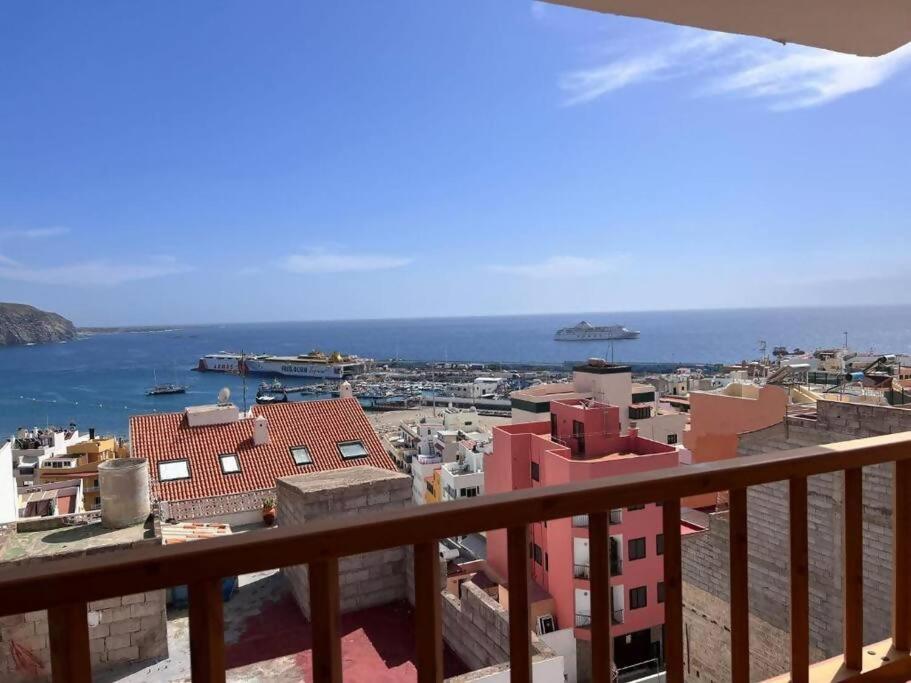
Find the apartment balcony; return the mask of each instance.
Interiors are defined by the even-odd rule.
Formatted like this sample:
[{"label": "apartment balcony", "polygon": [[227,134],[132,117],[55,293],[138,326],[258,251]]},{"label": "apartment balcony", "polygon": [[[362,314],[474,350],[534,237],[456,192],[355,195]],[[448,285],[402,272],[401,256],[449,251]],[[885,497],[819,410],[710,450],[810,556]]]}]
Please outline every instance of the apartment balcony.
[{"label": "apartment balcony", "polygon": [[[574,515],[572,518],[572,526],[576,528],[588,528],[588,515]],[[618,509],[611,509],[609,515],[609,523],[613,525],[620,524],[622,521],[622,510]]]},{"label": "apartment balcony", "polygon": [[[193,680],[225,681],[224,625],[221,586],[222,578],[307,563],[310,570],[313,681],[342,681],[342,661],[340,645],[338,559],[408,545],[414,546],[416,668],[420,682],[442,680],[442,616],[438,539],[506,527],[507,539],[511,681],[529,681],[531,674],[528,586],[528,532],[530,524],[588,514],[591,561],[587,569],[592,609],[589,614],[578,614],[575,621],[591,631],[594,680],[610,681],[612,611],[609,558],[609,513],[603,502],[624,507],[661,502],[664,523],[665,649],[668,682],[682,683],[684,660],[681,574],[680,499],[690,496],[729,490],[731,680],[750,681],[747,504],[747,487],[781,481],[788,481],[789,558],[791,635],[789,659],[793,668],[781,681],[911,681],[911,436],[909,432],[704,464],[466,499],[450,503],[328,520],[175,545],[141,547],[0,570],[0,617],[47,609],[53,681],[90,681],[92,676],[86,603],[180,585],[189,585],[189,637]],[[840,573],[844,578],[842,656],[810,666],[809,623],[807,477],[843,471],[843,543]],[[863,530],[862,467],[894,462],[893,559],[893,619],[891,639],[868,645],[863,644]]]},{"label": "apartment balcony", "polygon": [[581,579],[590,580],[590,564],[574,564],[574,578]]},{"label": "apartment balcony", "polygon": [[[575,619],[575,627],[580,628],[590,628],[592,621],[591,613],[577,613]],[[620,625],[624,623],[624,609],[618,609],[611,612],[611,623],[614,625]]]}]

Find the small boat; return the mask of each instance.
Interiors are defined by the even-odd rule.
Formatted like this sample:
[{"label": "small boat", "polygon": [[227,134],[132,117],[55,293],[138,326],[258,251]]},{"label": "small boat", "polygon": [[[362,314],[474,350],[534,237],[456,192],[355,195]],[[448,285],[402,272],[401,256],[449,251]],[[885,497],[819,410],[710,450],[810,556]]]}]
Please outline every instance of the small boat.
[{"label": "small boat", "polygon": [[287,392],[281,382],[276,380],[270,383],[264,381],[257,390],[256,401],[259,404],[283,403],[288,401]]},{"label": "small boat", "polygon": [[170,383],[166,384],[158,384],[147,390],[146,395],[150,396],[177,394],[182,394],[186,393],[187,387],[183,385]]}]

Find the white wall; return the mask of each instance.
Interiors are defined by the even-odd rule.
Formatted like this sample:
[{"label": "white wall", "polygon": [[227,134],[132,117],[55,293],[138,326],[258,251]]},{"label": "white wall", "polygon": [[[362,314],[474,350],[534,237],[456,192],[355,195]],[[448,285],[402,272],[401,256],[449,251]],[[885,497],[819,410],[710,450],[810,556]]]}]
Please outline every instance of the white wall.
[{"label": "white wall", "polygon": [[13,473],[12,452],[12,443],[8,441],[0,447],[0,524],[17,520],[17,509],[18,503],[16,481]]},{"label": "white wall", "polygon": [[577,683],[577,647],[573,628],[566,628],[550,633],[538,636],[548,647],[558,655],[563,657],[567,683]]},{"label": "white wall", "polygon": [[[547,659],[533,662],[532,673],[532,680],[536,683],[562,683],[567,680],[564,676],[565,663],[562,655]],[[509,669],[505,669],[472,679],[473,682],[477,681],[485,683],[509,683],[510,679],[510,673]]]},{"label": "white wall", "polygon": [[677,444],[683,444],[683,436],[687,422],[687,414],[679,413],[668,413],[654,416],[646,419],[635,420],[640,436],[666,445],[668,434],[677,434]]}]

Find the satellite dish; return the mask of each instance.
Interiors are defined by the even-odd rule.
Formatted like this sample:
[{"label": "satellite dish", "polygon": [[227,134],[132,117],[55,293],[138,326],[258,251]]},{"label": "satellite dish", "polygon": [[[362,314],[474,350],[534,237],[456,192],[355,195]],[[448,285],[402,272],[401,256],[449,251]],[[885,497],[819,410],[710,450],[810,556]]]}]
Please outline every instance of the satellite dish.
[{"label": "satellite dish", "polygon": [[225,405],[229,403],[231,393],[229,387],[223,387],[219,392],[218,397],[218,401],[219,405]]}]

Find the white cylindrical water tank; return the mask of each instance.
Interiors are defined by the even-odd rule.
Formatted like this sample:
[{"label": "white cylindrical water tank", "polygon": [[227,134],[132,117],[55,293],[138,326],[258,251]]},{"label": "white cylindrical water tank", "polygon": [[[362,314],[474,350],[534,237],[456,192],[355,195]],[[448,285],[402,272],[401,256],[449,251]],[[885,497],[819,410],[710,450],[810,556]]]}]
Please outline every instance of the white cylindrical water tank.
[{"label": "white cylindrical water tank", "polygon": [[339,394],[339,398],[353,398],[353,392],[351,384],[347,380],[340,383]]},{"label": "white cylindrical water tank", "polygon": [[118,529],[145,522],[151,512],[150,499],[149,466],[146,458],[118,458],[100,463],[98,468],[100,490],[102,525],[107,528]]}]

